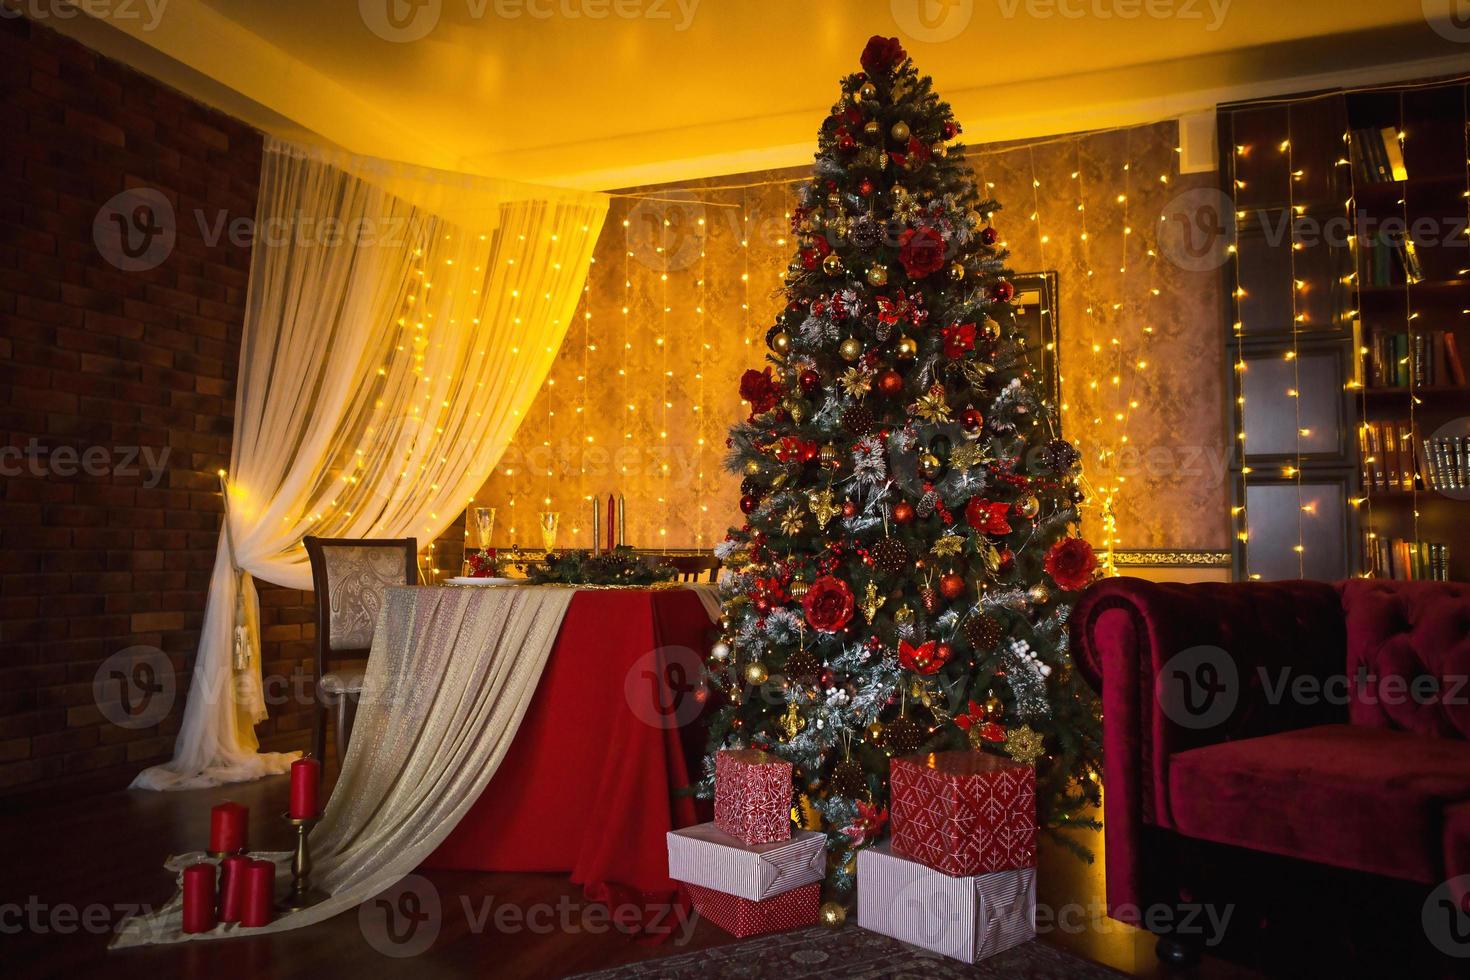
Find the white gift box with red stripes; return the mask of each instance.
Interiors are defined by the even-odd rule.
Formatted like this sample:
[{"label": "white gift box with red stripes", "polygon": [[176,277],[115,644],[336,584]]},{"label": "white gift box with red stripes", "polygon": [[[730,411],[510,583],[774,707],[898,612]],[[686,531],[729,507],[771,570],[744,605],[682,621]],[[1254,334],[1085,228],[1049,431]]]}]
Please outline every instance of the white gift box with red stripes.
[{"label": "white gift box with red stripes", "polygon": [[857,856],[857,910],[859,926],[968,963],[976,962],[1035,938],[1035,868],[1023,868],[970,876],[950,876],[892,852],[887,844],[862,849]]},{"label": "white gift box with red stripes", "polygon": [[748,846],[709,822],[667,833],[669,877],[753,901],[761,901],[824,878],[826,867],[825,834],[800,830],[786,840]]}]

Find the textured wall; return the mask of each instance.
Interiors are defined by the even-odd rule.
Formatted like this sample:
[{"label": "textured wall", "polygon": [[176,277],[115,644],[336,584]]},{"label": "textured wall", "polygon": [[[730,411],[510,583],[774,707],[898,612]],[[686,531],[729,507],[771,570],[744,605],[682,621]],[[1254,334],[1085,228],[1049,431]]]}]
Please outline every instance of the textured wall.
[{"label": "textured wall", "polygon": [[[499,509],[497,543],[538,544],[534,515],[547,508],[563,513],[561,544],[588,544],[588,496],[618,491],[627,497],[629,543],[642,547],[709,548],[738,517],[738,480],[721,469],[726,425],[743,414],[736,389],[742,370],[762,364],[765,328],[780,303],[781,273],[791,256],[786,215],[800,171],[782,171],[639,189],[615,200],[596,253],[583,306],[549,379],[502,464],[476,500]],[[996,219],[1018,271],[1058,271],[1065,430],[1087,453],[1089,476],[1098,487],[1121,486],[1115,509],[1121,546],[1132,548],[1224,548],[1229,540],[1222,454],[1228,445],[1223,412],[1219,277],[1214,270],[1191,271],[1170,260],[1173,248],[1150,255],[1169,204],[1179,194],[1213,185],[1214,175],[1176,176],[1175,126],[1168,123],[1126,131],[971,151],[972,164],[1005,208]]]}]

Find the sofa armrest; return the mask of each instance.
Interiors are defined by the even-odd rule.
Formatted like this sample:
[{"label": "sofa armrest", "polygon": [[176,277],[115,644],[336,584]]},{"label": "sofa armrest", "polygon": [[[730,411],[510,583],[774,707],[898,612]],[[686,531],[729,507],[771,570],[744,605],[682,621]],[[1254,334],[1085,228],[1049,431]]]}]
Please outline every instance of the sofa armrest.
[{"label": "sofa armrest", "polygon": [[1145,883],[1144,827],[1173,828],[1168,796],[1169,759],[1173,753],[1209,744],[1346,719],[1346,706],[1327,697],[1301,698],[1300,690],[1321,689],[1330,676],[1342,674],[1345,658],[1343,617],[1338,590],[1323,582],[1161,584],[1133,578],[1113,578],[1094,585],[1080,598],[1071,616],[1071,652],[1075,666],[1101,695],[1103,715],[1104,815],[1108,861],[1107,886],[1110,909],[1142,906],[1144,899],[1161,900]]}]

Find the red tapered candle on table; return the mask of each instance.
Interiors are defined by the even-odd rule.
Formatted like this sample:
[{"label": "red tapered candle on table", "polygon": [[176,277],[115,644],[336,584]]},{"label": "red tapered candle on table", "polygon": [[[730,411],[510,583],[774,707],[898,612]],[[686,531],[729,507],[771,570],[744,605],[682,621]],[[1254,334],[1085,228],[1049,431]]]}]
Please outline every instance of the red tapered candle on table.
[{"label": "red tapered candle on table", "polygon": [[273,918],[275,865],[271,861],[252,860],[244,870],[243,899],[239,925],[246,927],[259,927],[269,924]]},{"label": "red tapered candle on table", "polygon": [[252,861],[244,855],[234,855],[224,858],[220,865],[219,910],[219,921],[226,923],[236,923],[240,921],[244,903],[245,889],[245,873]]},{"label": "red tapered candle on table", "polygon": [[292,763],[290,774],[290,800],[288,814],[293,819],[310,819],[321,815],[318,798],[320,781],[320,763],[315,758],[304,757]]},{"label": "red tapered candle on table", "polygon": [[187,866],[183,871],[182,896],[182,932],[191,934],[206,932],[216,927],[215,898],[216,868],[212,863],[202,862]]},{"label": "red tapered candle on table", "polygon": [[245,850],[246,846],[249,810],[245,806],[231,801],[226,801],[213,807],[211,813],[210,852],[216,854],[233,854]]},{"label": "red tapered candle on table", "polygon": [[608,499],[607,508],[606,547],[610,551],[615,547],[616,523],[616,500],[615,495],[610,494]]}]

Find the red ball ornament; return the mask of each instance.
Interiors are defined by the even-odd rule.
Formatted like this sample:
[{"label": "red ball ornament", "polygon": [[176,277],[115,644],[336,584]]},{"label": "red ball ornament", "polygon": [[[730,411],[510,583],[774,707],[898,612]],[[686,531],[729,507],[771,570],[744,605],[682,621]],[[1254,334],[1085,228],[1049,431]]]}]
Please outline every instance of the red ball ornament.
[{"label": "red ball ornament", "polygon": [[994,246],[998,239],[998,234],[996,230],[993,226],[987,226],[980,232],[979,237],[982,244],[988,247]]},{"label": "red ball ornament", "polygon": [[871,195],[875,189],[873,183],[870,179],[864,178],[859,185],[859,191],[862,196],[866,197]]},{"label": "red ball ornament", "polygon": [[800,388],[804,394],[810,395],[820,387],[821,379],[819,374],[815,370],[807,369],[800,373],[798,380]]},{"label": "red ball ornament", "polygon": [[997,281],[992,288],[992,297],[999,302],[1009,302],[1015,294],[1015,287],[1010,281],[1002,279]]},{"label": "red ball ornament", "polygon": [[842,515],[847,518],[851,518],[857,514],[858,510],[856,503],[848,498],[842,505]]},{"label": "red ball ornament", "polygon": [[949,644],[941,642],[937,645],[934,656],[934,660],[941,666],[951,660],[953,655],[953,649]]},{"label": "red ball ornament", "polygon": [[1008,548],[999,550],[998,559],[997,574],[1002,576],[1007,575],[1015,569],[1015,554]]},{"label": "red ball ornament", "polygon": [[879,374],[877,380],[877,386],[879,393],[886,397],[895,397],[902,394],[904,386],[903,376],[895,370],[889,369]]},{"label": "red ball ornament", "polygon": [[759,502],[755,496],[751,495],[745,495],[740,498],[739,506],[742,513],[749,515],[757,506]]},{"label": "red ball ornament", "polygon": [[839,138],[838,144],[841,149],[845,151],[850,151],[854,149],[856,145],[855,139],[851,135],[845,134]]},{"label": "red ball ornament", "polygon": [[900,524],[907,524],[913,521],[915,516],[915,511],[912,505],[906,501],[899,501],[892,507],[892,516],[895,521]]},{"label": "red ball ornament", "polygon": [[964,594],[966,587],[965,579],[959,573],[951,571],[943,575],[940,579],[940,592],[946,599],[953,600],[958,598]]},{"label": "red ball ornament", "polygon": [[977,409],[969,407],[962,412],[960,421],[963,429],[967,432],[973,433],[979,431],[983,425],[984,419],[982,413]]},{"label": "red ball ornament", "polygon": [[947,120],[943,125],[943,134],[946,139],[953,139],[960,131],[960,126],[955,120]]}]

